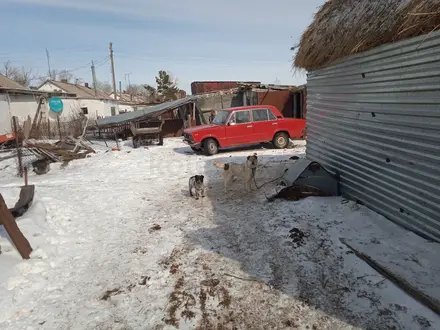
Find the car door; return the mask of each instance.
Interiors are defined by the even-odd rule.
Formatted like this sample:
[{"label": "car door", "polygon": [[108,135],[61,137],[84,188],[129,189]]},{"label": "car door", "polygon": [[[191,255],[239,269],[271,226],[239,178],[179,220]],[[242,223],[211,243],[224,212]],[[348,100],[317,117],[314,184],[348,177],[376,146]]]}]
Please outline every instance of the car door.
[{"label": "car door", "polygon": [[236,111],[232,114],[226,127],[226,142],[228,146],[247,144],[252,143],[254,139],[253,134],[253,126],[251,120],[250,114],[250,110],[240,110]]},{"label": "car door", "polygon": [[254,133],[255,142],[267,142],[272,140],[273,134],[272,135],[273,128],[270,122],[269,123],[268,109],[265,108],[261,109],[252,109],[252,121]]}]

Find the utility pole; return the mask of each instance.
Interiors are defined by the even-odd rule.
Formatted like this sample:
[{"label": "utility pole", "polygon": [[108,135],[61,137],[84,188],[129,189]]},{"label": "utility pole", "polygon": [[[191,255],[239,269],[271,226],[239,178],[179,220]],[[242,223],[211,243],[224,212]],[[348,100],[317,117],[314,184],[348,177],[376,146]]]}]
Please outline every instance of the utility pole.
[{"label": "utility pole", "polygon": [[122,83],[123,82],[119,81],[119,89],[120,97],[122,94]]},{"label": "utility pole", "polygon": [[49,79],[52,79],[51,74],[52,74],[50,64],[50,57],[48,49],[46,47],[46,52],[48,67],[48,73]]},{"label": "utility pole", "polygon": [[128,73],[124,75],[125,79],[125,84],[126,82],[127,89],[131,86],[130,75],[133,73]]},{"label": "utility pole", "polygon": [[95,96],[97,96],[97,85],[96,74],[95,70],[94,61],[92,61],[92,67],[91,65],[92,74],[93,84],[94,88]]},{"label": "utility pole", "polygon": [[114,66],[113,51],[112,42],[110,42],[109,48],[110,52],[111,66],[112,72],[112,76],[113,90],[115,97],[115,101],[117,98],[117,93],[116,84],[115,73]]}]

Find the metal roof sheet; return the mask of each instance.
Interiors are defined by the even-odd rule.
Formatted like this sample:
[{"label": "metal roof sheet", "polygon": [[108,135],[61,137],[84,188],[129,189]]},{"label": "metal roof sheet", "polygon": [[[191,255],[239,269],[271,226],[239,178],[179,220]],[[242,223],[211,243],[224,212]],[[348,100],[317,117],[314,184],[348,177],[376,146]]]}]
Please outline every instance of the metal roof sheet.
[{"label": "metal roof sheet", "polygon": [[135,120],[140,119],[144,117],[148,117],[162,113],[169,110],[174,109],[192,102],[196,101],[196,97],[192,96],[189,96],[184,98],[169,102],[162,103],[157,105],[147,107],[131,112],[124,113],[118,115],[100,119],[94,121],[94,125],[99,127],[104,126],[114,125],[126,123]]}]

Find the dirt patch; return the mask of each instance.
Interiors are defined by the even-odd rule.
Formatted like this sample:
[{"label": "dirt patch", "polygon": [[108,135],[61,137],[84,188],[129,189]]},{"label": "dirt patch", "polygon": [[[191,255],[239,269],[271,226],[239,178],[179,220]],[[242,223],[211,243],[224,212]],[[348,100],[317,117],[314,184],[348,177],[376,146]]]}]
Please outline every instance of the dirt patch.
[{"label": "dirt patch", "polygon": [[179,268],[179,265],[175,264],[171,265],[170,269],[170,273],[174,275],[175,274],[176,274]]}]

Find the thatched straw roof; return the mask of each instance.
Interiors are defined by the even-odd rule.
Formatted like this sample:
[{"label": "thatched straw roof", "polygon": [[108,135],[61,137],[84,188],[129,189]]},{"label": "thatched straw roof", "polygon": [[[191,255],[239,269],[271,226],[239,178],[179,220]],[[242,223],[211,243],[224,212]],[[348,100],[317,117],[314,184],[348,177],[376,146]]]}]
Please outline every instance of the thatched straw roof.
[{"label": "thatched straw roof", "polygon": [[317,69],[346,56],[371,49],[377,46],[429,33],[440,29],[440,0],[328,0],[317,12],[312,23],[302,35],[294,61],[294,67],[310,70]]}]

